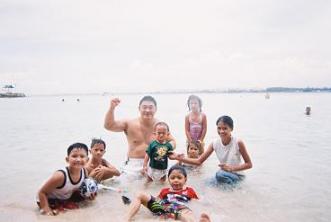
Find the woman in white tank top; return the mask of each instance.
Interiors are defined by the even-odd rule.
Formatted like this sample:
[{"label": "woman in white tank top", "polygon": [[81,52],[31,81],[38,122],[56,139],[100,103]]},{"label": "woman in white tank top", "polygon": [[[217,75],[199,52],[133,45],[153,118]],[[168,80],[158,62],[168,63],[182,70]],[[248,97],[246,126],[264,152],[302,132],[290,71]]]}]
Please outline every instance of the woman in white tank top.
[{"label": "woman in white tank top", "polygon": [[216,174],[216,178],[218,182],[222,183],[233,184],[239,181],[243,178],[242,171],[247,169],[252,168],[252,163],[243,141],[232,136],[231,133],[233,130],[233,121],[231,117],[227,116],[221,116],[216,122],[217,127],[217,131],[220,137],[215,140],[209,145],[207,149],[198,159],[186,158],[178,158],[178,160],[187,163],[191,164],[200,165],[211,155],[214,150],[219,161],[219,168],[220,168]]}]

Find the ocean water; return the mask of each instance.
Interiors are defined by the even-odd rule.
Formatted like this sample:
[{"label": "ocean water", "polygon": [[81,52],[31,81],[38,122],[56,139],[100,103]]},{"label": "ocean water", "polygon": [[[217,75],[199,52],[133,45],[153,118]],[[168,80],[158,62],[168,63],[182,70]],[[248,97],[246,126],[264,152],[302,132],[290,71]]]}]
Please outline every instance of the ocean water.
[{"label": "ocean water", "polygon": [[[202,212],[207,212],[213,221],[233,222],[242,221],[264,222],[293,221],[330,221],[331,195],[330,187],[331,177],[331,139],[330,135],[331,129],[331,94],[323,93],[276,93],[270,95],[270,99],[265,99],[264,94],[199,94],[203,101],[203,111],[207,114],[208,126],[206,144],[218,137],[215,122],[218,117],[225,114],[232,116],[234,120],[234,135],[242,139],[245,144],[253,162],[253,168],[246,171],[246,180],[235,189],[225,189],[207,184],[218,168],[215,153],[210,157],[197,172],[190,172],[187,185],[194,187],[200,197],[199,201],[192,202],[191,207],[197,217]],[[125,159],[127,146],[124,134],[109,132],[103,128],[104,117],[109,105],[110,96],[58,96],[32,97],[9,99],[0,99],[0,147],[2,156],[0,178],[0,221],[122,221],[128,207],[122,203],[119,194],[111,191],[100,191],[96,200],[88,203],[80,209],[66,212],[55,217],[40,216],[34,199],[41,184],[56,170],[65,166],[66,147],[75,142],[90,143],[91,138],[96,137],[104,139],[108,145],[105,158],[120,169]],[[186,102],[188,94],[155,94],[158,104],[156,117],[169,123],[171,132],[176,139],[178,152],[185,152],[184,116],[188,113]],[[112,95],[120,98],[122,102],[116,110],[116,118],[129,118],[138,116],[138,102],[143,95]],[[156,183],[144,189],[143,182],[125,183],[115,180],[107,181],[108,185],[121,187],[127,190],[127,195],[133,198],[135,191],[144,190],[156,196],[162,185]],[[136,221],[154,221],[159,220],[150,215],[146,209],[142,208],[136,217]],[[306,105],[313,107],[310,117],[304,114]]]}]

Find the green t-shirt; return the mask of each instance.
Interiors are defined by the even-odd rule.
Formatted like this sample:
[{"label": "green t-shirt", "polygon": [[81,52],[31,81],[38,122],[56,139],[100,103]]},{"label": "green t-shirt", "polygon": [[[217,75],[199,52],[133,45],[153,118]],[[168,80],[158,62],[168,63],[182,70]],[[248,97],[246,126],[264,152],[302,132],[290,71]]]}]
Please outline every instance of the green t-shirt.
[{"label": "green t-shirt", "polygon": [[173,149],[172,145],[168,142],[167,142],[164,144],[159,143],[158,141],[154,140],[149,145],[146,151],[150,159],[149,166],[152,168],[162,170],[167,169],[168,165],[168,156],[173,150]]}]

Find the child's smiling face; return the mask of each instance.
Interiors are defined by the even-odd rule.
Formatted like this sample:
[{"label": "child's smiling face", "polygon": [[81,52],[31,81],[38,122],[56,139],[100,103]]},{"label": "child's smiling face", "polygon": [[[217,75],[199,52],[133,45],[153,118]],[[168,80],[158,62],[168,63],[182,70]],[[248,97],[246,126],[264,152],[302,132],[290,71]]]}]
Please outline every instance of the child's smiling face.
[{"label": "child's smiling face", "polygon": [[187,176],[186,178],[180,170],[173,170],[170,174],[168,178],[170,184],[173,190],[182,190],[187,180]]}]

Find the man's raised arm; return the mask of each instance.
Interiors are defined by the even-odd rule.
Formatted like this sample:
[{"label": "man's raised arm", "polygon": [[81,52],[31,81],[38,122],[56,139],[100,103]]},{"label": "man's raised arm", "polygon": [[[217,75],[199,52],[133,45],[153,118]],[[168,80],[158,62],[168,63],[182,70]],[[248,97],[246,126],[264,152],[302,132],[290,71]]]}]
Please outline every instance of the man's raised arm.
[{"label": "man's raised arm", "polygon": [[117,132],[121,132],[127,129],[127,125],[126,121],[119,121],[114,119],[114,111],[116,107],[117,106],[118,106],[120,102],[119,98],[113,98],[110,103],[110,107],[105,116],[104,128],[110,131]]}]

